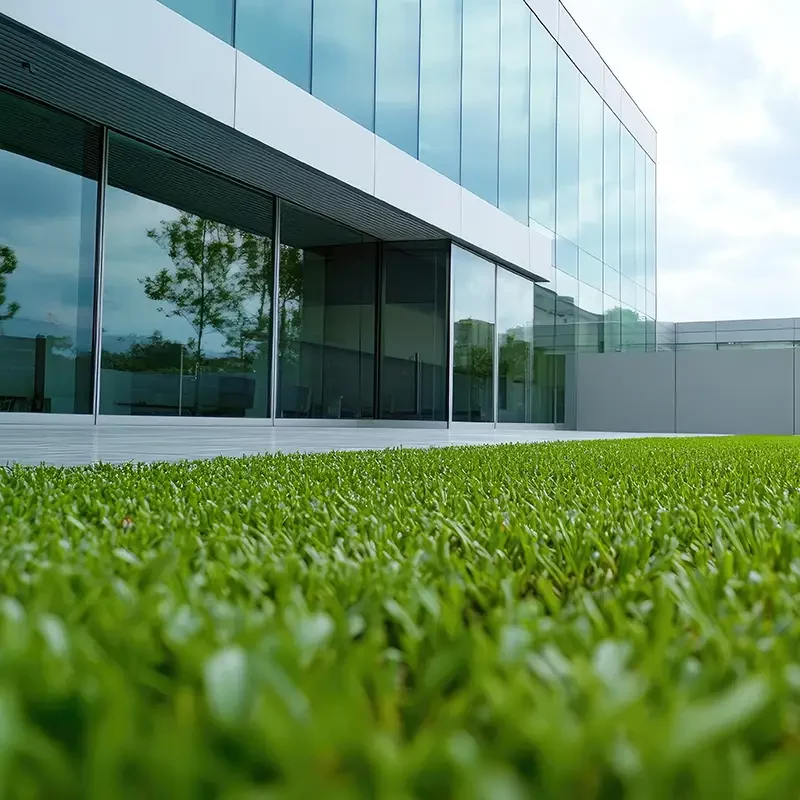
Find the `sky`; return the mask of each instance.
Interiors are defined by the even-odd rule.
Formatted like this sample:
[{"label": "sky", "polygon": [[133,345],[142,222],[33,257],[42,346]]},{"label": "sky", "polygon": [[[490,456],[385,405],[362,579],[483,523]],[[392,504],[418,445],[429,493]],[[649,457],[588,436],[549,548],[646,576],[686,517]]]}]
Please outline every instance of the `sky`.
[{"label": "sky", "polygon": [[658,180],[659,206],[658,319],[678,321],[800,316],[800,58],[797,54],[797,32],[800,28],[800,4],[795,0],[565,0],[568,9],[658,131]]}]

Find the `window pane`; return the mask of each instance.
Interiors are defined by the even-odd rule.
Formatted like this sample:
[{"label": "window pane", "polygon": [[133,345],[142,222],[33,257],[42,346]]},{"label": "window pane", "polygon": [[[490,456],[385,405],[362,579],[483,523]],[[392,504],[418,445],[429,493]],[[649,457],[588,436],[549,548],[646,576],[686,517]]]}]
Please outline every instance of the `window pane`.
[{"label": "window pane", "polygon": [[498,409],[498,422],[527,423],[533,422],[536,403],[534,380],[533,343],[534,287],[533,282],[499,267],[497,277],[499,354],[498,361],[499,398]]},{"label": "window pane", "polygon": [[453,421],[494,422],[493,384],[495,325],[495,265],[467,251],[453,246],[452,255],[452,274],[454,298],[453,318],[454,330]]},{"label": "window pane", "polygon": [[429,166],[456,182],[460,182],[461,144],[461,61],[462,39],[462,0],[422,0],[420,88],[420,160]]},{"label": "window pane", "polygon": [[281,215],[280,317],[278,416],[288,418],[366,419],[374,417],[377,268],[377,244],[372,240],[338,224],[284,202]]},{"label": "window pane", "polygon": [[603,287],[604,293],[618,302],[620,298],[620,274],[608,265],[604,265],[604,280]]},{"label": "window pane", "polygon": [[598,259],[603,257],[603,160],[604,156],[603,143],[604,109],[603,101],[585,78],[581,75],[580,82],[579,210],[580,221],[579,244],[582,249]]},{"label": "window pane", "polygon": [[527,225],[529,217],[529,205],[530,95],[530,22],[532,15],[523,0],[502,0],[501,13],[500,138],[499,173],[499,208]]},{"label": "window pane", "polygon": [[462,157],[461,182],[464,187],[493,205],[498,205],[499,113],[499,84],[500,0],[464,0],[463,84],[462,89]]},{"label": "window pane", "polygon": [[622,307],[621,312],[622,350],[627,352],[634,351],[644,351],[646,347],[646,326],[644,316],[639,314],[631,308]]},{"label": "window pane", "polygon": [[606,107],[604,125],[604,239],[603,258],[604,262],[616,270],[620,269],[620,146],[621,126],[619,121],[612,111]]},{"label": "window pane", "polygon": [[375,33],[376,17],[375,0],[315,0],[313,30],[313,66],[312,91],[315,96],[368,129],[374,130],[375,86]]},{"label": "window pane", "polygon": [[579,306],[577,310],[578,318],[578,336],[577,347],[579,352],[590,353],[599,353],[604,351],[604,302],[602,292],[581,282],[579,289]]},{"label": "window pane", "polygon": [[376,114],[375,130],[377,134],[414,157],[418,156],[419,122],[420,26],[420,0],[379,0],[377,21]]},{"label": "window pane", "polygon": [[621,306],[618,298],[604,295],[604,352],[617,352],[621,350]]},{"label": "window pane", "polygon": [[556,221],[556,96],[558,48],[555,41],[541,24],[535,16],[531,15],[531,98],[530,217],[554,232]]},{"label": "window pane", "polygon": [[621,131],[621,249],[620,257],[621,273],[628,278],[634,279],[636,272],[636,185],[635,181],[636,165],[636,143],[630,133],[623,127]]},{"label": "window pane", "polygon": [[557,177],[558,181],[557,194],[557,234],[576,244],[579,240],[579,146],[580,74],[575,66],[563,51],[559,50],[558,75]]},{"label": "window pane", "polygon": [[648,156],[646,164],[646,186],[647,218],[646,243],[647,250],[646,259],[646,289],[652,293],[656,293],[656,241],[657,219],[656,174],[656,165]]},{"label": "window pane", "polygon": [[447,312],[449,243],[384,243],[383,251],[384,285],[381,318],[382,331],[381,396],[381,419],[447,420]]},{"label": "window pane", "polygon": [[91,413],[91,361],[93,314],[93,286],[99,140],[97,131],[81,122],[0,92],[0,412]]},{"label": "window pane", "polygon": [[106,220],[101,409],[103,414],[211,417],[267,417],[270,373],[271,307],[273,275],[272,223],[273,198],[250,191],[124,137],[110,136]]},{"label": "window pane", "polygon": [[556,295],[553,289],[537,283],[534,287],[534,402],[531,422],[551,424],[555,422],[555,399],[556,361],[559,357],[555,350],[555,329]]},{"label": "window pane", "polygon": [[646,181],[646,163],[649,159],[637,142],[636,147],[636,201],[636,254],[635,279],[638,284],[644,287],[646,279],[646,244],[647,222]]},{"label": "window pane", "polygon": [[306,91],[311,91],[311,52],[312,0],[237,0],[236,19],[236,47],[253,58]]},{"label": "window pane", "polygon": [[581,281],[601,291],[603,287],[604,268],[602,262],[582,250],[579,254],[579,276]]},{"label": "window pane", "polygon": [[167,6],[229,44],[233,44],[233,6],[234,0],[160,0]]}]

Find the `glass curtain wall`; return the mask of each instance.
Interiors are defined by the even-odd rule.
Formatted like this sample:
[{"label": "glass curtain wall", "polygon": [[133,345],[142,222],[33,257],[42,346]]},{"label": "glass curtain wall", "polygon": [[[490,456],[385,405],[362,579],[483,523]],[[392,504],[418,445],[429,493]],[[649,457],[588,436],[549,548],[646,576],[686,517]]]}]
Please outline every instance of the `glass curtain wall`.
[{"label": "glass curtain wall", "polygon": [[498,380],[498,423],[530,423],[535,421],[537,401],[534,377],[534,282],[502,268],[498,268],[497,275]]},{"label": "glass curtain wall", "polygon": [[86,414],[92,411],[92,352],[95,242],[100,154],[100,132],[87,124],[33,104],[5,92],[0,92],[0,412]]},{"label": "glass curtain wall", "polygon": [[530,30],[532,17],[526,4],[517,0],[501,0],[500,83],[499,208],[524,224],[528,225],[529,209],[530,106],[531,101],[530,82]]},{"label": "glass curtain wall", "polygon": [[277,413],[278,418],[331,419],[373,419],[376,414],[376,314],[378,279],[378,243],[373,239],[287,203],[283,203],[281,215],[281,242],[279,288],[279,347]]},{"label": "glass curtain wall", "polygon": [[451,264],[453,288],[453,355],[452,420],[458,422],[494,422],[495,310],[495,265],[468,251],[453,246]]},{"label": "glass curtain wall", "polygon": [[268,418],[273,270],[273,199],[204,172],[166,154],[113,133],[109,137],[105,227],[105,257],[100,412],[111,415]]},{"label": "glass curtain wall", "polygon": [[377,13],[376,113],[375,133],[416,158],[418,154],[420,103],[420,0],[378,0]]},{"label": "glass curtain wall", "polygon": [[463,61],[461,159],[461,185],[493,205],[498,206],[499,116],[500,110],[500,0],[463,0]]},{"label": "glass curtain wall", "polygon": [[380,372],[380,415],[381,419],[447,421],[447,365],[448,331],[447,319],[449,243],[408,242],[404,243],[385,243],[382,247],[382,269],[383,275],[380,320],[382,342]]},{"label": "glass curtain wall", "polygon": [[236,11],[236,47],[254,59],[306,91],[311,92],[311,58],[312,0],[237,0]]},{"label": "glass curtain wall", "polygon": [[227,43],[233,45],[234,9],[234,0],[161,0],[162,3]]},{"label": "glass curtain wall", "polygon": [[312,93],[321,100],[370,130],[374,130],[375,110],[376,0],[314,0],[312,43]]}]

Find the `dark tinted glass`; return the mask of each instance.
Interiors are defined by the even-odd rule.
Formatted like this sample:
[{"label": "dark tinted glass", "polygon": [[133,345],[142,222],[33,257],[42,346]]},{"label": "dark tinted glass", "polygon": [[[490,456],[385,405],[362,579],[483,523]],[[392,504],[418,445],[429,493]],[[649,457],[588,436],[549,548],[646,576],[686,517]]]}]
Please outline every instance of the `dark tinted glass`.
[{"label": "dark tinted glass", "polygon": [[467,251],[453,246],[452,254],[453,286],[454,353],[453,398],[452,420],[466,422],[494,422],[494,393],[493,389],[495,328],[495,265]]},{"label": "dark tinted glass", "polygon": [[497,278],[498,374],[498,423],[533,423],[536,400],[534,384],[534,283],[500,267]]},{"label": "dark tinted glass", "polygon": [[160,0],[167,6],[229,44],[233,43],[234,0]]},{"label": "dark tinted glass", "polygon": [[312,93],[321,100],[370,130],[374,130],[375,102],[375,50],[376,0],[314,0]]},{"label": "dark tinted glass", "polygon": [[307,91],[311,89],[311,56],[312,0],[237,0],[236,21],[236,47],[283,77]]},{"label": "dark tinted glass", "polygon": [[96,129],[0,91],[0,412],[90,413],[92,409],[91,360],[93,316],[95,238],[99,139]]},{"label": "dark tinted glass", "polygon": [[242,188],[133,141],[114,135],[110,139],[106,220],[101,410],[104,414],[211,417],[268,417],[273,266],[272,233],[273,199]]},{"label": "dark tinted glass", "polygon": [[376,114],[375,130],[377,134],[414,157],[418,156],[419,124],[420,30],[420,0],[379,0],[377,23]]},{"label": "dark tinted glass", "polygon": [[537,423],[551,424],[555,422],[556,361],[560,357],[555,351],[555,332],[556,294],[552,289],[540,284],[534,284],[534,406],[532,412],[532,422]]},{"label": "dark tinted glass", "polygon": [[387,244],[383,246],[384,287],[381,314],[382,337],[381,390],[381,417],[385,419],[404,419],[446,421],[447,375],[447,308],[449,243],[409,243]]},{"label": "dark tinted glass", "polygon": [[288,418],[365,419],[375,417],[375,370],[377,267],[378,248],[376,242],[338,224],[284,202],[281,217],[280,318],[278,416]]}]

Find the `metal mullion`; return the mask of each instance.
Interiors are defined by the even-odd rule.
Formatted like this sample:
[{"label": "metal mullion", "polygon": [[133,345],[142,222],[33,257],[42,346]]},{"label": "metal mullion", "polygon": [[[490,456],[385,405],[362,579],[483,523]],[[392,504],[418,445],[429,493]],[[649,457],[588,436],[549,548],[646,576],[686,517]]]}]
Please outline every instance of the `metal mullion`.
[{"label": "metal mullion", "polygon": [[447,385],[447,422],[448,428],[452,428],[453,418],[454,372],[454,285],[453,254],[454,246],[451,241],[449,249],[447,271],[447,333],[446,337],[447,343],[447,373],[446,377]]},{"label": "metal mullion", "polygon": [[272,304],[272,333],[271,337],[269,402],[270,412],[270,418],[274,427],[277,414],[278,396],[279,341],[280,333],[280,315],[279,311],[280,295],[281,216],[282,212],[282,201],[275,197],[273,239],[273,281]]},{"label": "metal mullion", "polygon": [[499,340],[498,317],[498,279],[500,267],[494,263],[494,321],[493,352],[493,425],[496,429],[498,423],[499,409]]},{"label": "metal mullion", "polygon": [[93,423],[97,424],[100,408],[100,383],[102,359],[103,307],[105,228],[105,211],[108,174],[108,129],[103,127],[100,136],[100,171],[98,183],[95,237],[94,270],[93,324],[92,359],[92,407]]}]

